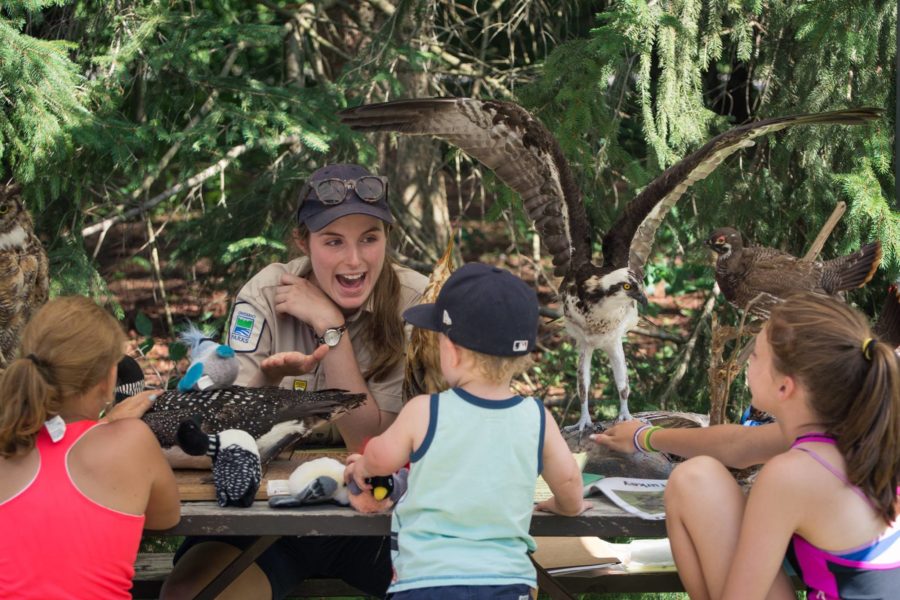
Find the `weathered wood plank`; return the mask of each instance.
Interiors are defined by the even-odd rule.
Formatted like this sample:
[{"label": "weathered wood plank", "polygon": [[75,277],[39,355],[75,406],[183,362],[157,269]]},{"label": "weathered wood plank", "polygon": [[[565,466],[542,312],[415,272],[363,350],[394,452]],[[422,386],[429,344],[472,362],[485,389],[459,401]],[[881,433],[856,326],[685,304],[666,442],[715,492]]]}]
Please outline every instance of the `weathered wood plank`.
[{"label": "weathered wood plank", "polygon": [[[213,502],[185,502],[182,506],[182,521],[173,528],[160,533],[169,535],[388,535],[390,524],[390,514],[362,514],[348,507],[324,505],[286,509],[273,509],[263,502],[257,502],[249,508],[220,507]],[[577,517],[564,517],[535,511],[530,532],[537,536],[572,536],[595,535],[601,537],[625,536],[634,537],[666,537],[664,522],[647,520],[626,513],[602,497],[592,497],[590,510]]]}]

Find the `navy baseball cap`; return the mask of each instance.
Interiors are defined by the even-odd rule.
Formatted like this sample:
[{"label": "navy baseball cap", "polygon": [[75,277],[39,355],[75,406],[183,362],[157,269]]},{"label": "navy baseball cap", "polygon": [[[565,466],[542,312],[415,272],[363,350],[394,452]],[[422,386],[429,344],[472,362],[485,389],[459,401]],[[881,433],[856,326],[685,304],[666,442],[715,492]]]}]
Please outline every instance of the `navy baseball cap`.
[{"label": "navy baseball cap", "polygon": [[435,303],[422,304],[409,308],[402,314],[405,320],[417,327],[443,333],[457,345],[484,354],[498,356],[522,356],[534,350],[539,318],[539,308],[536,294],[526,283],[508,271],[480,263],[469,263],[452,273],[441,289]]},{"label": "navy baseball cap", "polygon": [[[298,205],[297,215],[298,223],[306,225],[310,231],[318,231],[340,217],[352,214],[366,214],[377,218],[389,224],[394,222],[387,201],[387,178],[375,176],[362,166],[351,164],[334,164],[322,167],[313,173],[301,189]],[[321,202],[317,193],[317,185],[323,182],[330,182],[339,189],[347,188],[346,193],[342,193],[328,203]],[[352,186],[357,185],[361,178],[368,178],[376,189],[381,185],[381,193],[367,199],[362,198]]]}]

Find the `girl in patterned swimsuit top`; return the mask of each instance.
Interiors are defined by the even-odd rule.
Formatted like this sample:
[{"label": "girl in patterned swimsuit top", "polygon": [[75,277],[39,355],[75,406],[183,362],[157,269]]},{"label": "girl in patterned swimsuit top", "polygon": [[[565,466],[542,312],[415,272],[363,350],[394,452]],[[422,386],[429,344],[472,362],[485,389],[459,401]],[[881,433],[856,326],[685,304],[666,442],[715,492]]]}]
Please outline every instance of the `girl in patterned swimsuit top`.
[{"label": "girl in patterned swimsuit top", "polygon": [[[900,526],[898,496],[900,458],[900,362],[890,346],[874,337],[864,315],[832,298],[806,293],[791,297],[772,311],[770,319],[757,337],[747,374],[753,405],[774,415],[777,422],[760,426],[721,425],[700,429],[637,431],[642,424],[628,421],[594,437],[596,442],[621,451],[660,450],[692,458],[674,469],[666,491],[667,527],[679,574],[691,599],[746,598],[795,599],[793,588],[783,564],[786,554],[806,585],[810,598],[895,598],[900,581]],[[748,495],[743,492],[726,468],[764,464]]]}]

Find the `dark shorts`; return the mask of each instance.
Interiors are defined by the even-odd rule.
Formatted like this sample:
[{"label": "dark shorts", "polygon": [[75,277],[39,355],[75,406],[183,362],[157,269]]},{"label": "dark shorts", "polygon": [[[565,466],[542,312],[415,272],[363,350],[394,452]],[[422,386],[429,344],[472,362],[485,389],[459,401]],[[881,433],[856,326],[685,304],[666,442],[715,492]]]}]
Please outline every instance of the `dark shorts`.
[{"label": "dark shorts", "polygon": [[465,586],[451,586],[420,588],[393,593],[387,597],[391,600],[528,600],[532,598],[532,588],[526,585]]},{"label": "dark shorts", "polygon": [[[384,598],[391,576],[391,563],[387,537],[367,536],[356,537],[340,536],[309,536],[305,537],[281,537],[254,561],[266,575],[271,584],[273,600],[279,600],[288,596],[300,583],[309,578],[333,578],[340,579],[367,594]],[[194,545],[205,542],[223,542],[243,550],[256,539],[249,536],[188,536],[175,554],[173,562],[177,563],[183,554]]]}]

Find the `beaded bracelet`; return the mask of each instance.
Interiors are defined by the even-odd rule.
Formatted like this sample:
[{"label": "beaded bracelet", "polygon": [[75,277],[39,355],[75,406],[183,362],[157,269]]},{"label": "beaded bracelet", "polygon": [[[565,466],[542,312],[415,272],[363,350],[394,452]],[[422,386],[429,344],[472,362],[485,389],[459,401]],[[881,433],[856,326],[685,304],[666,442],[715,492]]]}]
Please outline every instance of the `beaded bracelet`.
[{"label": "beaded bracelet", "polygon": [[646,454],[647,450],[642,447],[638,441],[642,433],[652,428],[652,425],[646,424],[638,428],[635,432],[633,438],[633,444],[636,451],[640,453]]},{"label": "beaded bracelet", "polygon": [[643,444],[647,452],[658,453],[656,452],[660,452],[652,446],[650,442],[650,438],[653,432],[659,430],[664,429],[659,426],[652,426],[647,429],[643,439]]}]

